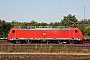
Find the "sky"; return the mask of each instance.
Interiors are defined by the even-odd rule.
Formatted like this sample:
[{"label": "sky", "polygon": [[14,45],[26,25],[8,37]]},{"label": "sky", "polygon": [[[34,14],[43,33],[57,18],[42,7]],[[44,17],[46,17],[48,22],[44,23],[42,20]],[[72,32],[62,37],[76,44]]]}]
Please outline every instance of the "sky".
[{"label": "sky", "polygon": [[[90,17],[90,0],[0,0],[0,19],[2,20],[6,20],[4,21],[10,22],[14,20],[14,21],[23,22],[29,22],[33,20],[37,22],[44,22],[48,23],[53,22],[59,22],[62,18],[63,20],[63,16],[67,16],[69,14],[75,15],[78,20],[84,19],[84,15],[86,16],[85,17],[85,19],[89,19]],[[84,5],[85,7],[85,8],[84,10]],[[85,10],[85,15],[84,12],[84,11]]]}]

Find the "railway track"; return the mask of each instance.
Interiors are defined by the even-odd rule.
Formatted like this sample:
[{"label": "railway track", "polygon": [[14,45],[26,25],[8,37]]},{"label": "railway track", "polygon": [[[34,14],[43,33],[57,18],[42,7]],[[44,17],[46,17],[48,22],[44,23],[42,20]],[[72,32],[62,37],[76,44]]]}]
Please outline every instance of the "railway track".
[{"label": "railway track", "polygon": [[65,59],[70,60],[90,60],[90,55],[88,54],[89,55],[84,55],[80,54],[82,55],[74,54],[51,54],[53,53],[49,54],[44,54],[40,53],[42,54],[37,53],[35,54],[1,54],[0,57],[1,55],[0,59],[3,60],[67,60]]},{"label": "railway track", "polygon": [[71,52],[76,53],[81,53],[81,52],[85,53],[89,53],[90,51],[90,44],[71,44],[73,45],[67,44],[29,44],[31,45],[25,44],[0,44],[0,52],[10,52],[8,53],[13,52],[21,52],[34,53],[68,53],[66,52],[71,53]]},{"label": "railway track", "polygon": [[11,43],[6,40],[8,39],[0,39],[0,44],[9,44]]},{"label": "railway track", "polygon": [[90,41],[82,41],[85,43],[81,44],[63,44],[49,43],[51,44],[43,43],[39,43],[25,44],[13,44],[9,42],[6,41],[8,40],[0,40],[0,52],[10,52],[8,53],[15,52],[21,52],[34,53],[43,53],[41,52],[46,53],[59,53],[57,52],[61,53],[59,52],[64,53],[68,52],[69,53],[74,52],[78,53],[81,52],[86,53],[90,52]]},{"label": "railway track", "polygon": [[83,41],[83,44],[90,44],[90,41]]}]

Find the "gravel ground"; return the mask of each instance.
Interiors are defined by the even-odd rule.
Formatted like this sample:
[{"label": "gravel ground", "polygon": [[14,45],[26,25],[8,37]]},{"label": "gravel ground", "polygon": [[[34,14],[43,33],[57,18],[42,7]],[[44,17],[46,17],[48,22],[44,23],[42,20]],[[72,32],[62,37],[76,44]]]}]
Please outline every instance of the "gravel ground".
[{"label": "gravel ground", "polygon": [[90,54],[64,54],[50,53],[32,53],[30,54],[26,53],[28,54],[24,53],[7,53],[9,54],[5,53],[1,53],[0,56],[0,60],[67,60],[65,59],[70,60],[90,60]]}]

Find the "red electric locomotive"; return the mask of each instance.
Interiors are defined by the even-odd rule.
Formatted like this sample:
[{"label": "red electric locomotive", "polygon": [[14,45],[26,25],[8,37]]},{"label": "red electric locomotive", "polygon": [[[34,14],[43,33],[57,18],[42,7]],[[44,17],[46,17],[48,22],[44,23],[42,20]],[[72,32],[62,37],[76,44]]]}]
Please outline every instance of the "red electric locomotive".
[{"label": "red electric locomotive", "polygon": [[67,28],[63,27],[65,28],[60,27],[56,28],[49,28],[51,27],[47,28],[40,28],[34,27],[31,27],[27,28],[13,28],[9,31],[8,36],[8,41],[13,41],[17,43],[21,43],[23,41],[27,41],[27,43],[31,43],[33,41],[47,41],[45,42],[51,41],[55,41],[59,43],[67,42],[68,43],[75,43],[82,42],[83,38],[82,32],[81,32],[79,28],[75,28],[69,27]]}]

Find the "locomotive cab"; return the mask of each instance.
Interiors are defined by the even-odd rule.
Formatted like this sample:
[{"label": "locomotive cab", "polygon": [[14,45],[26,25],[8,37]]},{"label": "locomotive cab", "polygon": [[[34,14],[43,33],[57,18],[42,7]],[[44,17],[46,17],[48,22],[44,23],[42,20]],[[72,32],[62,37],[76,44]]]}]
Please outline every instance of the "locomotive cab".
[{"label": "locomotive cab", "polygon": [[15,39],[16,39],[16,31],[19,29],[17,28],[13,28],[9,31],[8,36],[8,41]]},{"label": "locomotive cab", "polygon": [[73,36],[72,40],[73,38],[76,43],[78,43],[76,42],[82,43],[83,37],[82,33],[79,28],[71,28],[72,32],[72,38]]},{"label": "locomotive cab", "polygon": [[81,42],[83,40],[83,36],[82,33],[78,27],[75,31],[75,37],[77,37]]}]

